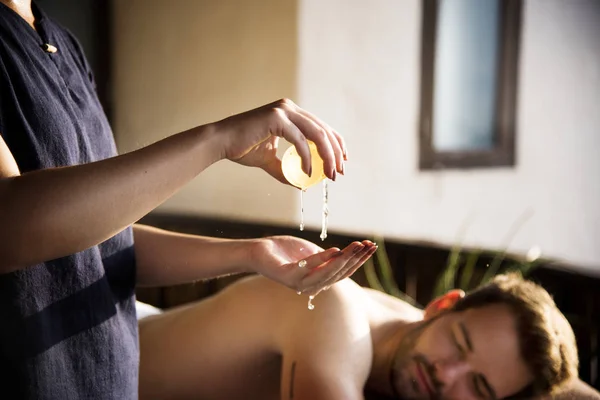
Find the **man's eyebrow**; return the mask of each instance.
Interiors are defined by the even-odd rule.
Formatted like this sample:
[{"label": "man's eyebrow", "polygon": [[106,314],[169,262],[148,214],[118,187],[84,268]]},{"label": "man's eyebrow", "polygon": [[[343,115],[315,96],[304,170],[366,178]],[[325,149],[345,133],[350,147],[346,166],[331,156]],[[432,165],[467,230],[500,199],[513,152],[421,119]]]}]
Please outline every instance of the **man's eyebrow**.
[{"label": "man's eyebrow", "polygon": [[[495,400],[497,397],[495,392],[483,374],[477,374],[477,381],[481,383],[485,388],[491,398]],[[470,352],[473,352],[473,346],[470,335],[464,323],[462,321],[458,323],[461,330],[467,347]]]}]

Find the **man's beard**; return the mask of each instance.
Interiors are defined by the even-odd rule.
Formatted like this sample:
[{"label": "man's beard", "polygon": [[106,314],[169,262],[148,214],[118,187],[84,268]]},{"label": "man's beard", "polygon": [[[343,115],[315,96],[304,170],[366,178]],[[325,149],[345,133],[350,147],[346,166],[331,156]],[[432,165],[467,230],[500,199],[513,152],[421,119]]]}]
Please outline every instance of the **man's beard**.
[{"label": "man's beard", "polygon": [[[435,379],[432,369],[425,358],[417,354],[409,354],[394,364],[393,380],[392,384],[396,398],[407,400],[440,400],[439,393],[440,386]],[[418,364],[422,370],[425,370],[431,379],[432,389],[434,393],[427,392],[427,394],[423,394],[423,390],[419,381],[409,373],[409,366]]]},{"label": "man's beard", "polygon": [[[396,398],[401,399],[418,399],[429,398],[422,395],[419,383],[409,372],[409,366],[418,362],[426,368],[429,368],[429,364],[425,358],[415,353],[415,346],[422,333],[435,318],[433,318],[417,326],[406,334],[406,335],[400,342],[394,356],[390,370],[390,384]],[[430,376],[433,376],[430,370]],[[432,398],[436,399],[437,395]]]}]

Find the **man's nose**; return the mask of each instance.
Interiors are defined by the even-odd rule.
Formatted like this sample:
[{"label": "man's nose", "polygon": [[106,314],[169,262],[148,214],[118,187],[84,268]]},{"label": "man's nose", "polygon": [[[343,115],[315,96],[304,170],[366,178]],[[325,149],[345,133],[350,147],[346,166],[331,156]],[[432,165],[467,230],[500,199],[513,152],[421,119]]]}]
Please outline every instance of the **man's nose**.
[{"label": "man's nose", "polygon": [[458,380],[466,375],[471,369],[469,364],[465,360],[459,359],[447,359],[439,361],[433,363],[436,377],[442,385],[442,387],[452,387]]}]

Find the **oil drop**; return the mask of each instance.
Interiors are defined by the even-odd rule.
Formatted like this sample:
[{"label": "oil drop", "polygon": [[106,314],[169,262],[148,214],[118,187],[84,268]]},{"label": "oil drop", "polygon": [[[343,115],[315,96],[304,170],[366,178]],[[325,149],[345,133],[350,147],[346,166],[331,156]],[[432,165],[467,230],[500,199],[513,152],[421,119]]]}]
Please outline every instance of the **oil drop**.
[{"label": "oil drop", "polygon": [[328,202],[328,181],[326,178],[323,182],[323,198],[322,221],[322,229],[320,237],[323,242],[327,237],[328,215],[329,215]]},{"label": "oil drop", "polygon": [[300,226],[300,231],[303,231],[304,229],[304,208],[303,199],[306,189],[300,191],[300,200],[301,210],[301,214],[300,219],[301,217]]}]

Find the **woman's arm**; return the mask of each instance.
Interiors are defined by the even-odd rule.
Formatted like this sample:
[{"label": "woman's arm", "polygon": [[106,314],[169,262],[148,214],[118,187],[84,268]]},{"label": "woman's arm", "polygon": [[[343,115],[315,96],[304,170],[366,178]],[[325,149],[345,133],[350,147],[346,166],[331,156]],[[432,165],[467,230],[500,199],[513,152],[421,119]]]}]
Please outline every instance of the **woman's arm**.
[{"label": "woman's arm", "polygon": [[252,247],[256,244],[256,240],[237,240],[213,238],[172,232],[136,223],[133,228],[134,234],[137,269],[137,283],[141,286],[167,286],[247,271],[248,260],[251,256]]},{"label": "woman's arm", "polygon": [[7,273],[37,263],[75,253],[100,243],[126,228],[163,202],[189,181],[214,162],[226,158],[248,166],[260,167],[276,178],[282,180],[281,163],[276,154],[278,138],[283,137],[295,145],[303,161],[303,170],[310,173],[311,161],[308,140],[315,142],[326,167],[326,176],[335,180],[336,171],[343,171],[343,159],[346,152],[341,137],[325,124],[290,101],[283,99],[256,109],[174,135],[144,148],[119,156],[88,164],[42,170],[20,175],[14,158],[0,134],[0,273]]},{"label": "woman's arm", "polygon": [[199,173],[221,157],[219,144],[210,127],[201,127],[175,135],[147,147],[124,155],[88,164],[43,170],[19,175],[13,156],[0,136],[0,236],[0,273],[5,273],[47,260],[78,252],[106,240],[133,223],[164,201]]}]

